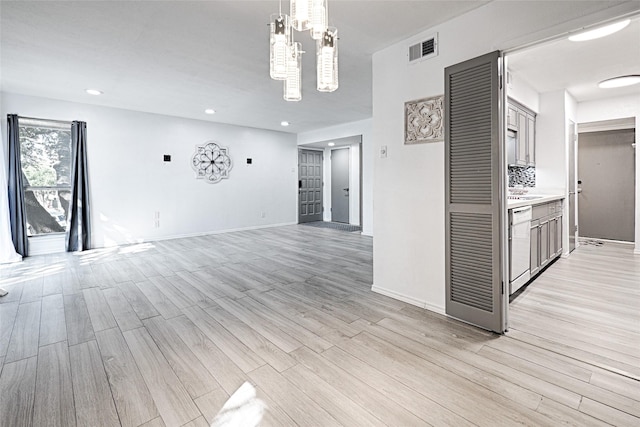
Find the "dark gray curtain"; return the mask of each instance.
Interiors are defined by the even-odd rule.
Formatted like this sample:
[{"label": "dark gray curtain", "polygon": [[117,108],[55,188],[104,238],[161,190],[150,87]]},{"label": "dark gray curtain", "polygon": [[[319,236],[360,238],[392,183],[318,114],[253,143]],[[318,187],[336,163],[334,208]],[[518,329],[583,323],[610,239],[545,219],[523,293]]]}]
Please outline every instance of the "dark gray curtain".
[{"label": "dark gray curtain", "polygon": [[69,223],[67,231],[66,251],[81,251],[91,249],[91,235],[90,212],[86,144],[87,139],[86,126],[85,122],[77,121],[73,121],[71,128],[72,160],[71,171],[71,199],[69,209]]},{"label": "dark gray curtain", "polygon": [[26,226],[26,214],[23,189],[23,178],[21,162],[18,119],[18,115],[12,114],[7,115],[8,143],[8,182],[9,214],[12,239],[16,252],[23,256],[28,256],[28,244]]}]

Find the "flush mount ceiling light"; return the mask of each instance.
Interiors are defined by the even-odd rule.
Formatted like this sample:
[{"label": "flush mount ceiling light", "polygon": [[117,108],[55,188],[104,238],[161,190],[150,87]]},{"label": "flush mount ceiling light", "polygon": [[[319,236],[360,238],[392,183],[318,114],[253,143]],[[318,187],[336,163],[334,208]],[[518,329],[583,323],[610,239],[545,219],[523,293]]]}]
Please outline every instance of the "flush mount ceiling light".
[{"label": "flush mount ceiling light", "polygon": [[329,141],[328,146],[332,147],[335,146],[335,143],[333,142],[330,142]]},{"label": "flush mount ceiling light", "polygon": [[591,30],[583,32],[569,36],[569,41],[584,41],[591,40],[607,36],[614,33],[619,31],[629,25],[631,19],[629,19],[604,26]]},{"label": "flush mount ceiling light", "polygon": [[627,75],[625,76],[620,76],[602,81],[597,85],[601,88],[615,88],[629,86],[640,83],[640,75]]},{"label": "flush mount ceiling light", "polygon": [[286,127],[290,125],[291,124],[287,121],[283,121],[279,124],[281,124],[281,126]]},{"label": "flush mount ceiling light", "polygon": [[207,114],[212,115],[216,113],[217,112],[213,109],[208,108],[210,109],[206,109],[203,111]]},{"label": "flush mount ceiling light", "polygon": [[85,90],[87,94],[98,96],[96,95],[102,95],[103,93],[102,91],[95,89],[87,89]]},{"label": "flush mount ceiling light", "polygon": [[327,0],[290,0],[290,16],[282,13],[282,2],[281,0],[279,13],[270,15],[270,77],[275,80],[284,80],[284,99],[288,101],[298,101],[302,100],[301,87],[301,57],[304,52],[301,43],[293,41],[293,30],[300,31],[310,31],[311,36],[316,42],[316,58],[317,90],[321,92],[334,92],[338,87],[338,38],[337,29],[333,27],[328,27],[328,15]]}]

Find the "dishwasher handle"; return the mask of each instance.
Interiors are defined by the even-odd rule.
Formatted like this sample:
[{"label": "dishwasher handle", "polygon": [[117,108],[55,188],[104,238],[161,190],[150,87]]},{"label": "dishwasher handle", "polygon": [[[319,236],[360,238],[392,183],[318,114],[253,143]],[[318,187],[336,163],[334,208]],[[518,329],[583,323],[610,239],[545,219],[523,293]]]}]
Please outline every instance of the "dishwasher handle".
[{"label": "dishwasher handle", "polygon": [[533,207],[529,206],[525,206],[525,207],[516,208],[512,209],[513,214],[519,214],[527,211],[531,211]]},{"label": "dishwasher handle", "polygon": [[532,217],[532,206],[524,206],[526,207],[515,208],[511,210],[511,225],[519,224],[531,221]]}]

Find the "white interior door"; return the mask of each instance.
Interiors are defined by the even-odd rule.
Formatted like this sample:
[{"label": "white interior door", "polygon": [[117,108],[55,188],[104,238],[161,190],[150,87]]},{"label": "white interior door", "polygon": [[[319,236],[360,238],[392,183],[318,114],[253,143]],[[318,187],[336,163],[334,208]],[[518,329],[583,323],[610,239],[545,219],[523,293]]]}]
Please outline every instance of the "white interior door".
[{"label": "white interior door", "polygon": [[331,216],[333,222],[349,223],[350,186],[350,173],[349,169],[350,151],[349,147],[331,150]]}]

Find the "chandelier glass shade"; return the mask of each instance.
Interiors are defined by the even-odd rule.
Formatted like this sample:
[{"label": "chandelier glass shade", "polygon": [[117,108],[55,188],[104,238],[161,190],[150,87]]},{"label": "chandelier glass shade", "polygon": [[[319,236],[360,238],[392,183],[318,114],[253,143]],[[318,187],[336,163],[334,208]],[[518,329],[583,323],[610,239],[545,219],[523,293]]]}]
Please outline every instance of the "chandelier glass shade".
[{"label": "chandelier glass shade", "polygon": [[270,22],[270,75],[272,79],[279,80],[284,80],[287,75],[287,57],[292,43],[291,30],[291,26],[289,22],[289,16],[280,14],[272,14]]},{"label": "chandelier glass shade", "polygon": [[293,30],[302,31],[309,31],[312,39],[316,41],[317,90],[321,92],[334,92],[338,87],[338,36],[337,29],[333,27],[328,27],[328,13],[327,0],[290,0],[290,16],[280,13],[272,14],[270,18],[270,77],[275,80],[284,80],[284,99],[288,101],[298,101],[302,99],[301,88],[302,84],[301,77],[302,62],[301,57],[304,52],[301,43],[294,41]]},{"label": "chandelier glass shade", "polygon": [[301,94],[301,63],[302,47],[301,43],[295,42],[289,51],[289,54],[287,58],[286,77],[284,84],[284,99],[287,101],[300,101],[302,97]]},{"label": "chandelier glass shade", "polygon": [[324,33],[321,39],[317,41],[316,56],[317,54],[317,90],[321,92],[334,92],[338,87],[338,38],[337,29],[333,27],[328,27]]},{"label": "chandelier glass shade", "polygon": [[328,18],[327,13],[326,0],[312,0],[312,13],[310,17],[310,31],[312,39],[318,40],[322,38],[323,34],[327,27]]}]

